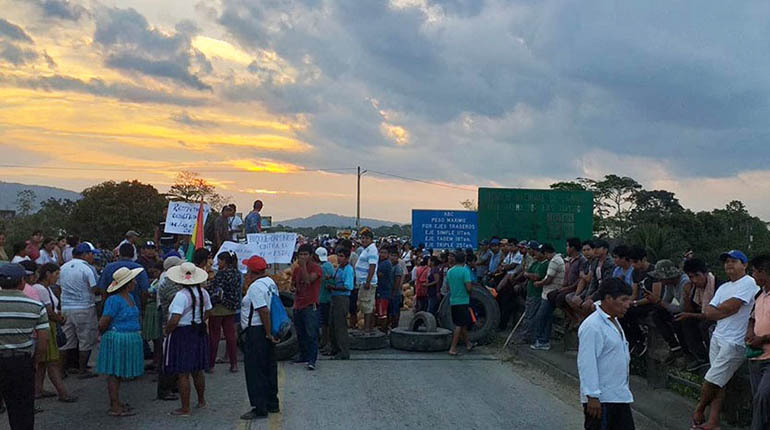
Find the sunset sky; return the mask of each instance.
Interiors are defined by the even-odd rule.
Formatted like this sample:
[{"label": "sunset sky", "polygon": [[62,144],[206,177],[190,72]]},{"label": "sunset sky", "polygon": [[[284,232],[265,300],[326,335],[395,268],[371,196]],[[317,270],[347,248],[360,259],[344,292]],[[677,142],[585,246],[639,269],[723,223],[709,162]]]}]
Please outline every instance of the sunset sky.
[{"label": "sunset sky", "polygon": [[[376,1],[348,0],[0,0],[0,116],[1,180],[79,190],[105,180],[140,179],[165,191],[181,168],[198,172],[245,210],[256,197],[265,201],[264,214],[283,219],[325,212],[355,215],[355,166],[374,171],[363,178],[362,213],[364,217],[409,222],[411,208],[458,209],[460,200],[475,199],[477,186],[545,187],[552,182],[614,173],[634,177],[648,189],[674,190],[684,205],[697,210],[721,207],[731,200],[743,200],[752,213],[770,221],[770,145],[766,142],[770,110],[769,2],[680,2],[404,0]],[[408,181],[381,173],[423,180],[431,183]]]}]

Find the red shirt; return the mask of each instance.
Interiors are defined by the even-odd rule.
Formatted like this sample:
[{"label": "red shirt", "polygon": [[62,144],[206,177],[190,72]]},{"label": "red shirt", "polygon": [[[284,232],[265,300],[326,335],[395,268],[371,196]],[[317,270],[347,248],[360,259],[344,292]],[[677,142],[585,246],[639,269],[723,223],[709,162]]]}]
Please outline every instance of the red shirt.
[{"label": "red shirt", "polygon": [[294,309],[297,310],[303,309],[312,305],[317,305],[319,302],[320,287],[323,274],[321,266],[320,266],[312,262],[307,265],[308,276],[313,273],[317,274],[316,280],[309,284],[302,281],[301,269],[299,266],[294,269],[292,273],[292,284],[296,289],[294,305]]}]

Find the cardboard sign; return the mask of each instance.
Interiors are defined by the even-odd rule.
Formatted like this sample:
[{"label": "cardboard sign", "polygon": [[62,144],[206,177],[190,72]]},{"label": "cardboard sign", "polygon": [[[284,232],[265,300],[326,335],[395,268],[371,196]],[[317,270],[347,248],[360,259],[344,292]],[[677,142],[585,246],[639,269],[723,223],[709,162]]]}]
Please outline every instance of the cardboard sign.
[{"label": "cardboard sign", "polygon": [[424,243],[426,248],[437,250],[453,250],[457,248],[465,249],[469,247],[476,249],[477,244],[478,217],[476,212],[472,211],[428,210],[412,210],[412,244]]},{"label": "cardboard sign", "polygon": [[[173,234],[192,235],[194,227],[196,223],[200,203],[176,202],[169,202],[168,210],[164,232]],[[204,216],[203,221],[204,225],[207,218],[210,212],[210,206],[204,203]]]},{"label": "cardboard sign", "polygon": [[297,233],[256,233],[247,235],[247,241],[249,246],[254,246],[255,254],[264,258],[268,264],[276,263],[289,264],[294,252],[297,240]]}]

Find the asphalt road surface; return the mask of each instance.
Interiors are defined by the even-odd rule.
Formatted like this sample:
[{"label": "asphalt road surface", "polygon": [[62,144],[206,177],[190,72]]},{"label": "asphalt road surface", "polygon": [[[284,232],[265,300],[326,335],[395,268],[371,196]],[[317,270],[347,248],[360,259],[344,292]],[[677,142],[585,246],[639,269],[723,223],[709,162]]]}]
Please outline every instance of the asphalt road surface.
[{"label": "asphalt road surface", "polygon": [[[64,380],[72,392],[81,398],[77,404],[62,404],[53,399],[40,400],[37,404],[45,410],[36,416],[36,428],[45,429],[248,429],[407,429],[430,428],[473,429],[571,429],[582,428],[582,416],[576,394],[556,393],[560,388],[553,384],[545,384],[508,362],[501,362],[481,349],[454,359],[445,353],[426,354],[384,350],[354,354],[351,361],[321,361],[316,372],[309,372],[302,366],[285,363],[279,364],[279,386],[282,412],[260,421],[242,422],[238,417],[249,409],[243,373],[230,374],[226,364],[218,365],[215,374],[206,376],[208,409],[194,411],[191,417],[171,417],[167,413],[178,407],[178,403],[154,400],[155,388],[154,375],[148,374],[133,382],[124,383],[121,388],[122,400],[133,405],[140,414],[134,417],[114,418],[107,416],[108,405],[106,383],[104,377],[83,381],[71,377]],[[7,416],[1,415],[0,428],[8,428]]]}]

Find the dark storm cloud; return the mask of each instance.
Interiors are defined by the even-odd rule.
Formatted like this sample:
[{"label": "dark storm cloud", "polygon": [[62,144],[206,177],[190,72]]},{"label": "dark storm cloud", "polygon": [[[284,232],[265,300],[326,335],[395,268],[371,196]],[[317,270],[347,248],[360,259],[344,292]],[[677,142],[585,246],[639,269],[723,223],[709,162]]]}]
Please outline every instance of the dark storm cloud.
[{"label": "dark storm cloud", "polygon": [[32,38],[25,32],[23,28],[0,17],[0,37],[4,38],[9,40],[22,42],[33,43]]},{"label": "dark storm cloud", "polygon": [[96,28],[93,41],[102,48],[105,54],[105,63],[108,67],[142,74],[158,78],[164,78],[198,90],[211,90],[211,86],[203,81],[199,75],[211,72],[211,65],[203,54],[193,48],[191,44],[191,38],[197,30],[195,24],[188,21],[183,21],[177,25],[177,32],[169,35],[150,26],[146,19],[134,9],[120,9],[114,8],[101,12],[96,19]]}]

